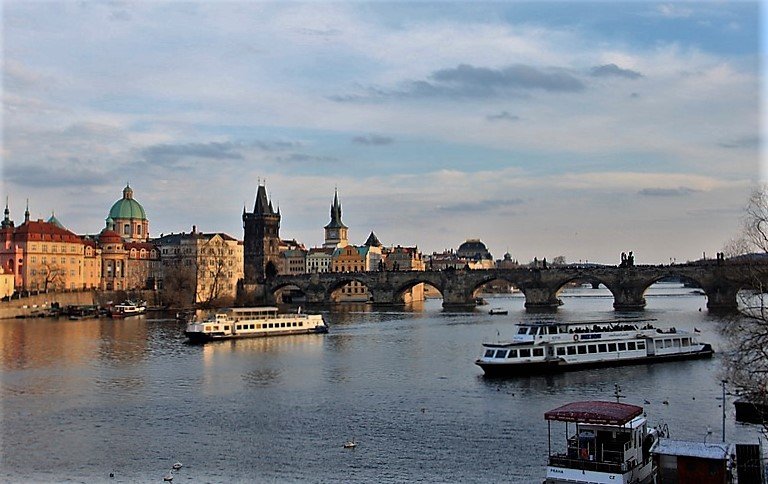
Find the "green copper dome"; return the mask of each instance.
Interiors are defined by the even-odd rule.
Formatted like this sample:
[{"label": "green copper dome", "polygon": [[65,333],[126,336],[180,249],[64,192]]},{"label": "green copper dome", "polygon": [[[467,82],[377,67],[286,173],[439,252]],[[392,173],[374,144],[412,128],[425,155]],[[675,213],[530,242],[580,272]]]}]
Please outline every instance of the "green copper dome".
[{"label": "green copper dome", "polygon": [[109,218],[114,219],[135,219],[146,220],[146,215],[144,210],[140,203],[133,199],[133,190],[127,185],[123,191],[123,198],[114,203],[109,213]]}]

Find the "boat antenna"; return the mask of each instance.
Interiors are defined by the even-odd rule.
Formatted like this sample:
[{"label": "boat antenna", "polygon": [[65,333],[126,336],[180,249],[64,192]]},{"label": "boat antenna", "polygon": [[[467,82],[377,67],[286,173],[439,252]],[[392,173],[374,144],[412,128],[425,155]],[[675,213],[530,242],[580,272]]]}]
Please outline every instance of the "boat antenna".
[{"label": "boat antenna", "polygon": [[614,394],[615,399],[616,397],[616,402],[619,403],[621,398],[627,398],[623,395],[621,395],[621,388],[618,383],[613,386],[615,387]]}]

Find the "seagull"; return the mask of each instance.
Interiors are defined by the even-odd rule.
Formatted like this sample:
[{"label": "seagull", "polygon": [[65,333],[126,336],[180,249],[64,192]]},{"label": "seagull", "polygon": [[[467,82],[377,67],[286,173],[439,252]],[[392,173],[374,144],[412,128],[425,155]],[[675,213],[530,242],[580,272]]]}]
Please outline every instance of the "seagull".
[{"label": "seagull", "polygon": [[174,478],[174,476],[172,471],[168,471],[170,472],[164,476],[163,479],[163,480],[167,482],[171,482]]},{"label": "seagull", "polygon": [[183,464],[179,462],[175,462],[172,467],[174,470],[178,470],[183,467]]},{"label": "seagull", "polygon": [[645,399],[644,402],[644,404],[650,404],[651,402],[649,400]]},{"label": "seagull", "polygon": [[669,404],[668,400],[664,400],[662,403],[662,404],[666,405],[670,405]]}]

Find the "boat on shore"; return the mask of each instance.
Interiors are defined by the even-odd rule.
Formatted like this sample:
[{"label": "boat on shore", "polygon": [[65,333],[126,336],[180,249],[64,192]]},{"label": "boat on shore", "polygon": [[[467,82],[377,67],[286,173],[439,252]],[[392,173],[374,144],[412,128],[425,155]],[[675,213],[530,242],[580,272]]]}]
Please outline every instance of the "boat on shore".
[{"label": "boat on shore", "polygon": [[[607,483],[636,484],[647,484],[652,482],[656,474],[651,450],[656,444],[660,435],[657,429],[648,427],[642,407],[623,403],[603,401],[584,401],[570,403],[547,412],[543,415],[548,424],[548,459],[545,484]],[[560,435],[560,429],[553,431],[551,422],[565,422],[566,443],[557,451],[552,450],[552,435]]]},{"label": "boat on shore", "polygon": [[147,307],[144,301],[135,302],[130,300],[128,300],[122,303],[112,306],[110,310],[110,314],[112,318],[122,318],[140,315],[146,312]]},{"label": "boat on shore", "polygon": [[510,376],[575,370],[593,367],[606,367],[712,357],[713,351],[711,344],[698,342],[698,334],[674,329],[660,330],[649,324],[639,327],[639,323],[652,320],[632,320],[631,322],[621,321],[607,321],[584,323],[561,323],[555,322],[520,323],[518,332],[509,342],[483,343],[482,355],[474,362],[482,368],[486,376]]},{"label": "boat on shore", "polygon": [[281,314],[277,307],[252,307],[250,308],[235,308],[220,310],[201,321],[190,321],[186,327],[185,334],[193,344],[216,340],[260,337],[284,335],[314,333],[328,333],[328,327],[320,314],[302,314],[300,309],[295,313]]}]

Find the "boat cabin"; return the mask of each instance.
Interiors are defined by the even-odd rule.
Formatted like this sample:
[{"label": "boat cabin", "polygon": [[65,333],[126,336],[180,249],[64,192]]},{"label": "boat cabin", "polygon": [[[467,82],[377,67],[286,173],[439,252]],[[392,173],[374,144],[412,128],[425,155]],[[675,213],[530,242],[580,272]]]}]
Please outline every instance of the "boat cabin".
[{"label": "boat cabin", "polygon": [[[642,407],[614,402],[598,401],[588,401],[571,403],[545,413],[545,418],[548,422],[549,459],[547,475],[548,482],[559,482],[575,470],[582,474],[592,473],[623,475],[637,468],[650,469],[651,463],[650,447],[653,443],[653,437],[647,438],[648,430]],[[566,446],[557,450],[552,451],[551,426],[552,421],[565,422]]]},{"label": "boat cabin", "polygon": [[735,451],[732,445],[727,443],[716,443],[694,442],[666,439],[660,439],[658,444],[653,450],[653,456],[658,472],[658,484],[674,484],[690,482],[695,482],[701,484],[727,484],[732,482],[731,471]]}]

